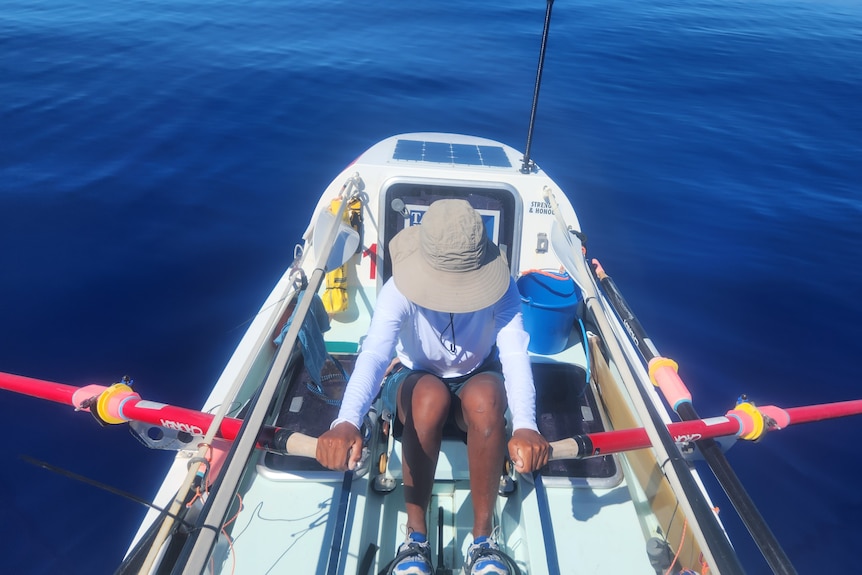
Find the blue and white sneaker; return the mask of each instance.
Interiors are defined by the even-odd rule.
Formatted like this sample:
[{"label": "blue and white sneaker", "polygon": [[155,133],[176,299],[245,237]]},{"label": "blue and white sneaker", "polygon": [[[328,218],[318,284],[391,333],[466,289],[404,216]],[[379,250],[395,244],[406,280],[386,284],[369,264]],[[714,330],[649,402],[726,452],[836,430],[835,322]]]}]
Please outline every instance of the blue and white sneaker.
[{"label": "blue and white sneaker", "polygon": [[392,563],[392,567],[390,571],[393,575],[431,575],[432,571],[430,546],[425,535],[411,531],[404,543],[399,546],[396,556]]},{"label": "blue and white sneaker", "polygon": [[500,550],[495,541],[485,536],[476,537],[468,549],[463,571],[465,575],[510,575],[510,571],[508,565],[512,564],[512,560]]}]

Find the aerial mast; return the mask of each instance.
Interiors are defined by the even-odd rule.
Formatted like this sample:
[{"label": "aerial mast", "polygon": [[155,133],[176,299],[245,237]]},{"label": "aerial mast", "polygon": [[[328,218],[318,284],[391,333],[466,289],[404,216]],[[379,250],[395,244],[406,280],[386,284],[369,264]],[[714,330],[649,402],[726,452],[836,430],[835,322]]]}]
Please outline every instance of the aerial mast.
[{"label": "aerial mast", "polygon": [[533,131],[542,76],[545,55],[551,17],[553,4],[553,0],[547,0],[547,4],[543,31],[535,85],[533,97],[527,138],[522,166],[520,170],[523,173],[529,173],[535,170],[535,165],[530,156]]}]

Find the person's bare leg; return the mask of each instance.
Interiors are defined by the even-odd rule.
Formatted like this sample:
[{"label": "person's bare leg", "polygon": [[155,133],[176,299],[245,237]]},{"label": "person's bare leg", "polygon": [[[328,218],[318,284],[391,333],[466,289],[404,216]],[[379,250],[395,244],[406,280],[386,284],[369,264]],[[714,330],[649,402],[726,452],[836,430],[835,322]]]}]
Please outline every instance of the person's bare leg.
[{"label": "person's bare leg", "polygon": [[399,418],[404,427],[402,438],[403,480],[408,534],[411,530],[420,533],[427,534],[426,512],[429,505],[442,438],[442,430],[449,411],[451,399],[449,389],[441,380],[430,374],[416,374],[408,377],[399,388],[397,401]]},{"label": "person's bare leg", "polygon": [[469,463],[470,483],[474,514],[473,537],[491,535],[493,515],[506,447],[505,421],[506,399],[505,390],[501,377],[492,373],[482,373],[471,378],[460,391],[461,412],[467,433],[467,446]]}]

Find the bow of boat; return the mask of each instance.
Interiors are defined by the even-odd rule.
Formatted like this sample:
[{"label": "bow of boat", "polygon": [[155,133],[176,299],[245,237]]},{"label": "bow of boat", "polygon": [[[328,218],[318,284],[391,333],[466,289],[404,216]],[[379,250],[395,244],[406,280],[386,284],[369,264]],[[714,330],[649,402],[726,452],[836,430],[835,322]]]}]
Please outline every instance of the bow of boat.
[{"label": "bow of boat", "polygon": [[[202,499],[183,487],[197,444],[181,450],[155,501],[166,509],[178,498],[184,501],[178,512],[195,528],[162,527],[166,519],[154,511],[141,526],[126,567],[156,566],[221,573],[376,573],[384,569],[403,539],[406,520],[401,489],[401,442],[392,434],[391,416],[378,401],[366,419],[366,458],[358,471],[343,473],[326,470],[311,459],[262,450],[260,436],[272,427],[314,438],[329,427],[373,312],[378,289],[392,272],[385,245],[403,227],[419,223],[426,207],[439,198],[466,198],[482,214],[489,235],[507,256],[512,275],[519,278],[537,393],[537,418],[541,431],[550,441],[651,424],[643,418],[629,384],[640,385],[665,422],[671,419],[651,388],[620,323],[604,304],[592,274],[566,268],[567,260],[583,257],[580,241],[569,230],[580,231],[580,224],[566,196],[540,167],[523,170],[519,151],[493,140],[456,134],[412,133],[385,139],[363,153],[324,189],[293,262],[260,310],[213,389],[203,411],[227,407],[226,416],[244,419],[250,447],[209,442]],[[500,541],[524,573],[654,573],[662,562],[700,570],[701,562],[715,562],[712,552],[727,543],[720,529],[711,533],[700,524],[716,520],[691,506],[711,507],[693,468],[683,465],[697,493],[687,492],[665,476],[655,448],[621,453],[581,452],[581,458],[555,461],[534,477],[501,468],[501,492],[494,517]],[[443,444],[429,514],[429,533],[438,573],[461,568],[473,521],[465,445],[460,437],[446,437]],[[564,221],[563,240],[553,234],[560,221]],[[583,303],[592,297],[599,308]]]}]

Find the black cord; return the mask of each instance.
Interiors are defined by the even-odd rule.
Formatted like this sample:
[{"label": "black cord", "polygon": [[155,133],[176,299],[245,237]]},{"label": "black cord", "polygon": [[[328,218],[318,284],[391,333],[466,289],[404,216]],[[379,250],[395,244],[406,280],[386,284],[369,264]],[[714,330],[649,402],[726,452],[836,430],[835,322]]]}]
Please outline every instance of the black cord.
[{"label": "black cord", "polygon": [[26,455],[20,455],[19,457],[28,463],[55,473],[60,475],[95,487],[148,507],[174,519],[190,529],[195,526],[184,519],[156,505],[130,493],[95,480]]}]

